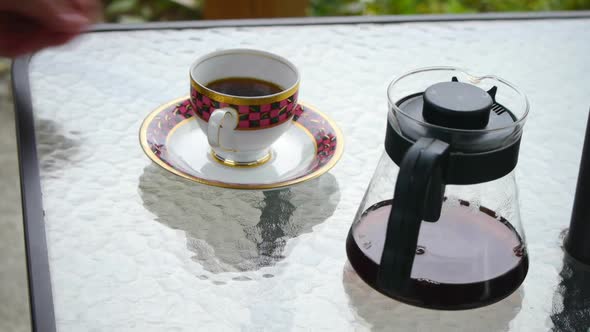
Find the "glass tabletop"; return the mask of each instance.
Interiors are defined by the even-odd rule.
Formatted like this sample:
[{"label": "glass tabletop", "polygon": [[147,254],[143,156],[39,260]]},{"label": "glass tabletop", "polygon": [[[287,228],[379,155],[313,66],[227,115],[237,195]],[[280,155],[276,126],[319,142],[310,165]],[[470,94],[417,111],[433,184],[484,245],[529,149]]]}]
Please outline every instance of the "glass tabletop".
[{"label": "glass tabletop", "polygon": [[[314,330],[459,331],[535,331],[582,326],[590,322],[577,281],[587,272],[565,263],[560,239],[569,222],[588,108],[588,88],[590,43],[586,42],[590,19],[559,20],[435,22],[395,24],[352,24],[90,32],[69,45],[35,54],[30,63],[30,81],[53,300],[57,330],[66,331]],[[387,109],[386,86],[397,76],[416,67],[446,65],[469,68],[483,74],[495,74],[514,82],[528,94],[532,108],[524,132],[517,175],[531,266],[522,288],[501,302],[476,310],[449,312],[415,308],[384,297],[363,283],[347,262],[344,245],[349,228],[383,148]],[[334,169],[321,177],[290,188],[271,191],[238,191],[207,186],[184,180],[158,167],[145,156],[137,139],[142,120],[156,107],[189,93],[188,68],[194,59],[211,51],[235,47],[264,49],[287,57],[302,71],[300,98],[331,117],[341,127],[345,138],[345,155]]]}]

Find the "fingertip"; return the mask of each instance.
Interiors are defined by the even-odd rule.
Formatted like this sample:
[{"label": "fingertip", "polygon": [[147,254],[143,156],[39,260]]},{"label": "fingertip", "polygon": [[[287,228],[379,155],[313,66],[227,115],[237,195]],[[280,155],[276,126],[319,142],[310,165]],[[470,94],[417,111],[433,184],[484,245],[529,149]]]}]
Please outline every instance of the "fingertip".
[{"label": "fingertip", "polygon": [[15,14],[4,13],[0,12],[0,55],[7,56],[12,58],[24,54],[34,52],[46,47],[61,45],[67,43],[78,35],[79,31],[66,32],[51,28],[46,22],[41,22],[33,18]]},{"label": "fingertip", "polygon": [[76,34],[60,33],[53,33],[55,34],[41,32],[26,34],[26,38],[21,38],[9,40],[6,44],[0,42],[0,55],[6,56],[11,58],[38,51],[47,47],[59,46],[64,44],[75,38]]},{"label": "fingertip", "polygon": [[69,13],[65,12],[59,14],[57,18],[52,22],[48,22],[54,30],[61,32],[79,32],[85,29],[91,23],[90,19],[86,16],[79,13],[71,12]]}]

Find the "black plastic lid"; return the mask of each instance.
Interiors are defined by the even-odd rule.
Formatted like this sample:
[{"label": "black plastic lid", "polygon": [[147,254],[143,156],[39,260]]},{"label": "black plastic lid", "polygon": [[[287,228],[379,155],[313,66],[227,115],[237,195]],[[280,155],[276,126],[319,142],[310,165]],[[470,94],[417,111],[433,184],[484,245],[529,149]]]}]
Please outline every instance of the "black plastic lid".
[{"label": "black plastic lid", "polygon": [[389,122],[385,145],[389,155],[398,166],[407,150],[421,138],[425,137],[438,139],[449,144],[450,153],[445,171],[445,181],[449,184],[472,184],[494,180],[509,173],[516,166],[520,142],[520,130],[514,125],[516,118],[510,111],[495,101],[497,87],[492,87],[488,92],[472,84],[458,82],[455,77],[447,82],[441,82],[430,86],[423,92],[412,94],[395,103],[405,116],[395,116],[398,127]]},{"label": "black plastic lid", "polygon": [[[416,141],[422,137],[430,137],[442,140],[451,145],[451,150],[469,153],[490,151],[500,148],[513,140],[506,138],[512,135],[517,128],[510,128],[518,119],[506,108],[494,100],[497,89],[494,85],[488,92],[470,83],[458,82],[454,76],[450,81],[433,84],[424,91],[407,96],[396,103],[399,108],[407,117],[398,117],[399,127],[404,136],[412,141]],[[467,136],[463,135],[458,141],[454,136],[457,130],[467,130],[472,132]],[[504,128],[506,130],[494,130]]]},{"label": "black plastic lid", "polygon": [[454,81],[452,82],[443,82],[432,85],[423,93],[422,117],[429,123],[449,128],[466,129],[482,129],[487,127],[490,117],[490,112],[494,102],[490,94],[474,85]]},{"label": "black plastic lid", "polygon": [[451,129],[488,130],[505,127],[515,122],[515,118],[512,113],[494,100],[497,89],[496,87],[486,91],[474,85],[457,81],[457,77],[453,77],[451,82],[442,82],[433,84],[423,92],[409,96],[400,101],[398,105],[403,112],[415,120]]}]

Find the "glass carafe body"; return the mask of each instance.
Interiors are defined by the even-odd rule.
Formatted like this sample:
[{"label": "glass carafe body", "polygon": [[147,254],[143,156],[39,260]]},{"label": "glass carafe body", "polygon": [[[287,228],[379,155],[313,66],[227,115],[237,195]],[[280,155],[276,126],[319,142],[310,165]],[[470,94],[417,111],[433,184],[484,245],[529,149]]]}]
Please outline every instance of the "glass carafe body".
[{"label": "glass carafe body", "polygon": [[[435,222],[422,221],[411,274],[411,290],[406,294],[388,294],[401,300],[419,306],[441,309],[462,309],[483,306],[500,300],[515,291],[525,278],[528,268],[528,260],[524,231],[520,219],[518,194],[514,171],[503,177],[493,181],[470,185],[447,185],[440,218]],[[400,168],[384,153],[360,205],[350,232],[347,247],[351,262],[361,277],[370,284],[375,283],[384,246],[387,224],[392,202],[392,197]]]},{"label": "glass carafe body", "polygon": [[[393,81],[388,89],[389,109],[385,149],[357,212],[347,240],[347,254],[352,265],[360,276],[372,287],[388,296],[416,306],[448,310],[469,309],[497,302],[514,292],[522,283],[528,270],[528,259],[525,236],[521,221],[515,171],[522,132],[529,107],[527,97],[511,84],[495,76],[474,76],[460,69],[445,67],[432,67],[411,72]],[[438,82],[458,82],[443,83],[446,87],[475,89],[490,101],[489,118],[481,128],[453,127],[455,118],[447,118],[448,127],[428,121],[426,111],[428,97],[441,92],[431,88]],[[460,106],[452,116],[464,116],[461,100],[469,98],[460,95],[452,95]],[[473,119],[459,119],[459,126],[471,123]],[[433,115],[445,117],[448,111],[444,110]]]}]

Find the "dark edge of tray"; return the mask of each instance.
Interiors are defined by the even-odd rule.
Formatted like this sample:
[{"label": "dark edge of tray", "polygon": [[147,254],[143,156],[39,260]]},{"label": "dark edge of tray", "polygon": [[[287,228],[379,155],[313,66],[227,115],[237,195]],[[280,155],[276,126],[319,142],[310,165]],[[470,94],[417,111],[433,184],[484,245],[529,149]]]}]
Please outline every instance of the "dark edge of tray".
[{"label": "dark edge of tray", "polygon": [[52,332],[56,330],[52,292],[45,230],[39,167],[37,156],[36,141],[34,130],[34,121],[29,82],[29,66],[30,56],[25,56],[14,61],[12,69],[12,82],[15,110],[16,133],[19,164],[26,258],[28,279],[32,331]]}]

